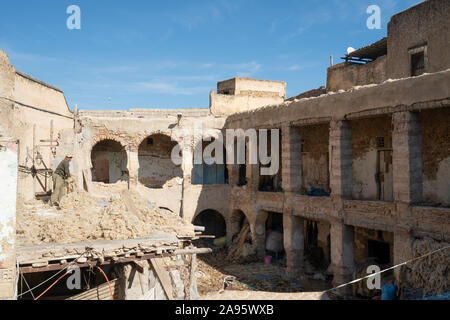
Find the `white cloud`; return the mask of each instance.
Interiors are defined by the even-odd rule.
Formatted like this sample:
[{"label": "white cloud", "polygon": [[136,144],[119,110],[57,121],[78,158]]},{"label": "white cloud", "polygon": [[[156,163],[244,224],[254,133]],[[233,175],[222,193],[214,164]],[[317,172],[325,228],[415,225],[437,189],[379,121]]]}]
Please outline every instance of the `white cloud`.
[{"label": "white cloud", "polygon": [[157,79],[152,80],[143,82],[136,83],[136,88],[137,90],[155,94],[181,95],[194,95],[206,92],[209,90],[207,87],[197,86],[180,86],[177,82],[161,80]]},{"label": "white cloud", "polygon": [[250,61],[252,62],[248,62],[237,64],[231,65],[231,68],[237,70],[237,76],[241,76],[248,77],[252,76],[257,73],[261,68],[263,66],[255,61]]}]

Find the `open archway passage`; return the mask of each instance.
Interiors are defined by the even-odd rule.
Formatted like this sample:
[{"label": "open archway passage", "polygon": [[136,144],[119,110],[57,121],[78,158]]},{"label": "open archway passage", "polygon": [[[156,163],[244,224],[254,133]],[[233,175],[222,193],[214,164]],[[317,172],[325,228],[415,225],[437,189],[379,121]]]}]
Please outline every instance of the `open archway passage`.
[{"label": "open archway passage", "polygon": [[175,185],[178,183],[174,178],[182,178],[183,175],[181,167],[174,164],[171,158],[172,149],[178,144],[176,142],[172,141],[170,137],[160,134],[156,134],[144,139],[140,145],[138,151],[139,168],[138,175],[139,182],[147,187],[152,188],[163,188],[163,186],[168,186]]},{"label": "open archway passage", "polygon": [[225,220],[222,215],[218,212],[214,210],[209,209],[202,212],[198,214],[194,220],[194,225],[199,226],[204,226],[205,230],[202,234],[209,235],[213,235],[217,238],[224,237],[226,234],[226,224]]},{"label": "open archway passage", "polygon": [[94,146],[91,152],[92,172],[92,181],[96,182],[111,183],[115,183],[119,181],[128,181],[129,175],[127,167],[127,155],[123,146],[117,141],[107,139],[99,142]]}]

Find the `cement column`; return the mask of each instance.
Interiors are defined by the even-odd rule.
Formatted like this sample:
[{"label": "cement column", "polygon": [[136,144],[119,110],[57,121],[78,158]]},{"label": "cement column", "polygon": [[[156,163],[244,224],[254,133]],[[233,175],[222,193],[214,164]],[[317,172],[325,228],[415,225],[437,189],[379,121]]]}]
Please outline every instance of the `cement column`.
[{"label": "cement column", "polygon": [[[334,276],[333,279],[333,285],[336,286],[351,281],[353,277],[354,267],[354,227],[344,224],[343,220],[339,219],[332,219],[330,231],[331,245],[331,262]],[[345,294],[351,293],[352,286],[349,285],[340,291]]]},{"label": "cement column", "polygon": [[287,126],[282,126],[282,144],[281,148],[282,152],[282,186],[284,191],[289,193],[294,192],[299,192],[301,188],[302,180],[301,153],[301,138],[299,132],[295,127]]},{"label": "cement column", "polygon": [[422,139],[421,135],[420,122],[417,114],[410,112],[399,112],[393,114],[392,118],[393,130],[392,134],[393,154],[393,179],[394,201],[398,201],[410,203],[417,203],[422,201]]},{"label": "cement column", "polygon": [[[412,236],[411,229],[408,227],[397,226],[394,231],[394,241],[393,245],[394,265],[400,264],[413,258],[413,243],[414,237]],[[397,283],[404,283],[405,271],[405,266],[394,268],[395,277],[399,282]]]},{"label": "cement column", "polygon": [[4,142],[0,141],[0,197],[0,299],[15,299],[16,279],[17,270],[16,269],[16,251],[15,244],[16,222],[16,201],[17,193],[18,161],[18,143],[6,141]]},{"label": "cement column", "polygon": [[126,153],[127,153],[128,162],[129,180],[129,188],[133,188],[138,186],[139,181],[138,179],[139,167],[138,150],[135,148],[129,148],[131,149],[127,149]]},{"label": "cement column", "polygon": [[255,222],[250,224],[251,231],[256,245],[257,255],[260,259],[263,259],[265,255],[266,237],[265,238],[266,226],[266,222],[268,214],[266,211],[262,210],[258,210],[256,214],[256,217]]},{"label": "cement column", "polygon": [[291,277],[295,277],[302,273],[304,265],[304,222],[305,220],[292,214],[292,210],[287,210],[283,213],[284,243],[284,247],[286,254],[287,265],[286,274]]},{"label": "cement column", "polygon": [[329,139],[331,164],[330,167],[330,180],[331,194],[333,198],[344,199],[352,199],[352,136],[351,123],[348,121],[331,121],[330,126],[330,141]]}]

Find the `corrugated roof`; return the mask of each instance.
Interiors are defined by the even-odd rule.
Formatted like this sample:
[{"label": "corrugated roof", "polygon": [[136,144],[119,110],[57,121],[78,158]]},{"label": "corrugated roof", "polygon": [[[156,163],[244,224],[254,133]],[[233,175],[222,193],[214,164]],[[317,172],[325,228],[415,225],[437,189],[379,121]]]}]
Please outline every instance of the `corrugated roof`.
[{"label": "corrugated roof", "polygon": [[345,56],[349,58],[354,58],[365,59],[374,60],[381,56],[386,55],[387,53],[387,39],[386,37],[372,44],[362,48],[356,50]]}]

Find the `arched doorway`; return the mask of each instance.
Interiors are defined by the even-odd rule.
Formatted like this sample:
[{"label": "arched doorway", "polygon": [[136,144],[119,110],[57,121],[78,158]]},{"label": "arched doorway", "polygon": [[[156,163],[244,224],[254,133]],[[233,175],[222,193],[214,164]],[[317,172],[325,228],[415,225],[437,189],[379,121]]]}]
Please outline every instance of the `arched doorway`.
[{"label": "arched doorway", "polygon": [[163,186],[171,183],[176,184],[175,178],[183,178],[183,173],[180,165],[175,165],[171,158],[171,154],[174,147],[177,146],[177,142],[172,141],[170,137],[162,134],[156,134],[148,137],[142,141],[139,147],[138,152],[139,167],[138,176],[139,182],[149,188],[163,188]]},{"label": "arched doorway", "polygon": [[226,223],[224,217],[217,211],[210,209],[201,212],[194,218],[193,224],[197,226],[202,226],[206,228],[203,234],[208,235],[213,235],[217,238],[225,237],[226,233]]},{"label": "arched doorway", "polygon": [[101,182],[109,184],[115,183],[119,181],[128,181],[129,175],[127,167],[127,155],[125,150],[121,143],[110,139],[102,140],[95,144],[91,152],[92,174],[92,182]]}]

